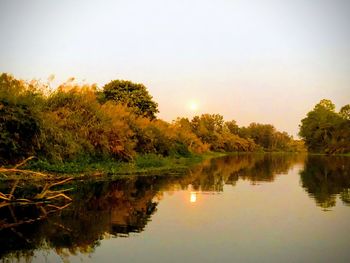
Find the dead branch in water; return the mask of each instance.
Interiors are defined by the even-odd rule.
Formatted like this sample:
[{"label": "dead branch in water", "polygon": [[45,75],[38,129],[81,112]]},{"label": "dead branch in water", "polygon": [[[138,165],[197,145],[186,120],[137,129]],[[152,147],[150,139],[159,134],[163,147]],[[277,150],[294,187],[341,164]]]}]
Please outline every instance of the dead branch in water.
[{"label": "dead branch in water", "polygon": [[[0,203],[0,207],[6,206],[6,203],[20,203],[18,204],[34,203],[40,200],[50,200],[55,199],[61,197],[69,201],[73,200],[64,193],[64,192],[72,190],[71,188],[62,190],[51,190],[52,187],[63,184],[72,180],[73,178],[71,177],[58,182],[50,183],[46,183],[41,192],[33,197],[31,198],[23,198],[19,199],[14,197],[14,194],[18,186],[20,178],[17,179],[11,189],[10,194],[5,194],[0,191],[0,199],[4,202]],[[16,165],[12,168],[8,168],[0,167],[0,173],[20,173],[34,175],[48,178],[48,175],[43,173],[29,170],[17,169],[26,164],[29,160],[33,160],[34,156],[31,156]]]},{"label": "dead branch in water", "polygon": [[[17,177],[8,193],[4,193],[0,192],[0,208],[8,208],[10,211],[14,222],[10,223],[6,222],[0,222],[0,230],[8,228],[15,231],[15,227],[25,224],[30,224],[34,222],[47,219],[49,214],[62,210],[71,204],[72,199],[64,193],[73,189],[72,188],[57,190],[52,190],[53,187],[62,185],[72,180],[72,176],[63,180],[51,182],[46,182],[44,186],[42,187],[41,192],[32,196],[23,198],[21,197],[16,197],[16,191],[19,186],[19,182],[24,178]],[[17,219],[14,212],[13,207],[20,205],[34,205],[41,209],[41,215],[36,218],[19,221]],[[0,174],[11,173],[18,174],[33,175],[51,179],[55,179],[51,175],[29,170],[19,169],[35,156],[31,156],[11,168],[0,167]],[[64,199],[66,204],[62,206],[56,205],[59,199]]]},{"label": "dead branch in water", "polygon": [[21,166],[22,166],[28,162],[30,160],[36,157],[32,156],[31,156],[29,157],[28,158],[24,160],[20,163],[14,166],[15,170],[16,169]]},{"label": "dead branch in water", "polygon": [[[63,193],[72,190],[71,188],[62,190],[51,190],[52,187],[56,186],[61,185],[70,181],[74,178],[71,177],[58,182],[50,183],[46,183],[41,192],[33,197],[29,198],[15,198],[14,194],[18,186],[20,179],[19,177],[14,183],[9,194],[5,194],[0,191],[0,199],[4,202],[0,203],[0,207],[6,206],[6,203],[20,203],[18,204],[34,203],[40,200],[50,200],[55,199],[61,197],[69,201],[73,200],[65,194]],[[19,173],[35,175],[44,177],[48,178],[48,175],[40,172],[34,172],[36,171],[17,169],[26,164],[30,160],[34,158],[34,156],[31,156],[13,167],[14,168],[8,168],[0,167],[0,173]]]},{"label": "dead branch in water", "polygon": [[42,173],[29,170],[18,169],[14,168],[2,168],[4,167],[0,168],[0,173],[18,173],[29,174],[39,176],[47,177],[49,175]]},{"label": "dead branch in water", "polygon": [[[33,197],[29,198],[15,198],[14,195],[15,191],[18,186],[19,179],[15,182],[9,194],[5,194],[1,192],[0,193],[0,200],[3,200],[3,203],[19,203],[23,204],[30,203],[34,203],[39,201],[43,201],[55,199],[61,197],[69,201],[73,200],[65,194],[63,193],[72,190],[72,188],[65,189],[59,190],[51,190],[51,187],[64,184],[72,180],[74,178],[68,178],[61,181],[53,183],[46,183],[45,185],[39,194],[37,194]],[[5,205],[1,204],[0,202],[0,207]]]},{"label": "dead branch in water", "polygon": [[60,190],[50,190],[51,187],[64,184],[65,183],[72,180],[73,178],[71,177],[58,182],[49,184],[50,183],[46,183],[41,192],[34,197],[34,199],[40,199],[38,200],[45,199],[50,200],[58,197],[62,197],[70,201],[73,200],[63,193],[64,192],[72,190],[72,188]]},{"label": "dead branch in water", "polygon": [[1,167],[0,169],[0,173],[17,173],[28,174],[40,176],[47,177],[47,174],[42,173],[38,172],[36,172],[29,170],[25,170],[14,168],[5,168]]},{"label": "dead branch in water", "polygon": [[43,173],[30,170],[22,169],[17,169],[20,167],[24,165],[29,161],[35,158],[34,156],[30,156],[21,162],[17,164],[12,168],[10,168],[0,167],[0,173],[4,173],[2,174],[9,173],[15,173],[28,174],[38,176],[47,177],[48,175]]}]

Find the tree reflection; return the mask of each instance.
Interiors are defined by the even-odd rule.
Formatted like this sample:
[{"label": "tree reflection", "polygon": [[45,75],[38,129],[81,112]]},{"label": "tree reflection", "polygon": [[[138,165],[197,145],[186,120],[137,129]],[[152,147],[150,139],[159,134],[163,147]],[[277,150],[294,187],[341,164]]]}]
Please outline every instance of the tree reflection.
[{"label": "tree reflection", "polygon": [[[74,181],[70,185],[73,189],[70,196],[73,200],[70,206],[56,213],[52,214],[44,220],[37,221],[30,224],[22,225],[14,229],[2,229],[0,221],[0,243],[4,245],[0,246],[0,258],[8,258],[25,257],[29,261],[35,249],[54,249],[62,258],[77,253],[91,253],[99,245],[101,240],[110,237],[122,237],[143,231],[150,220],[152,215],[156,212],[158,203],[165,191],[171,191],[179,189],[188,189],[189,184],[194,191],[223,191],[224,185],[235,185],[238,180],[249,180],[253,184],[261,182],[272,182],[278,174],[286,173],[295,163],[303,162],[304,156],[289,154],[243,154],[208,160],[191,168],[186,174],[169,176],[135,176],[122,179],[107,181]],[[18,220],[38,217],[41,212],[40,207],[34,206],[14,207],[14,211]],[[12,217],[11,211],[4,207],[0,209],[0,220],[4,222],[9,221]],[[22,187],[22,191],[35,191],[35,187]],[[349,200],[349,193],[344,191],[344,200]]]},{"label": "tree reflection", "polygon": [[350,204],[350,165],[349,158],[337,156],[330,157],[324,156],[309,156],[306,161],[304,170],[300,173],[302,185],[312,198],[313,197],[316,201],[317,205],[318,205],[325,209],[335,206],[337,197],[338,195],[345,204]]},{"label": "tree reflection", "polygon": [[192,184],[193,189],[196,191],[223,191],[224,184],[235,185],[239,179],[251,181],[252,185],[261,182],[272,182],[278,174],[282,174],[287,173],[291,166],[298,162],[302,163],[305,157],[303,155],[287,154],[258,154],[254,155],[250,154],[244,154],[240,155],[228,156],[215,159],[211,159],[204,162],[190,171],[191,175],[185,179],[184,185]]},{"label": "tree reflection", "polygon": [[74,191],[71,195],[73,201],[70,206],[64,209],[57,214],[50,215],[46,220],[35,221],[31,224],[23,224],[16,228],[4,228],[4,223],[12,220],[13,214],[17,215],[15,220],[25,220],[31,218],[39,218],[41,211],[39,206],[13,206],[12,211],[5,207],[0,209],[1,220],[0,225],[0,247],[0,259],[7,256],[11,257],[19,251],[25,256],[32,255],[35,248],[55,248],[59,253],[68,248],[70,253],[83,252],[91,252],[107,234],[115,237],[128,235],[129,233],[142,231],[152,215],[156,210],[157,202],[157,194],[165,183],[172,180],[163,177],[133,177],[133,178],[110,181],[73,182]]}]

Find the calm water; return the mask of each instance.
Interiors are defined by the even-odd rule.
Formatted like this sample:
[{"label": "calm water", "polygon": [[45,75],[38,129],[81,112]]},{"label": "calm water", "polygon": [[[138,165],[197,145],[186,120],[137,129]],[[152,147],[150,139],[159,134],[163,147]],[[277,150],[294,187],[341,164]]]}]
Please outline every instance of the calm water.
[{"label": "calm water", "polygon": [[[187,174],[149,177],[136,177],[106,181],[73,182],[70,186],[75,189],[69,194],[74,200],[65,208],[59,210],[65,203],[4,207],[0,208],[0,256],[3,262],[186,262],[350,262],[350,158],[340,157],[281,155],[240,155],[209,160],[192,168]],[[19,185],[17,196],[22,196],[37,191],[37,187],[26,184]],[[1,185],[0,191],[7,192],[10,185]]]}]

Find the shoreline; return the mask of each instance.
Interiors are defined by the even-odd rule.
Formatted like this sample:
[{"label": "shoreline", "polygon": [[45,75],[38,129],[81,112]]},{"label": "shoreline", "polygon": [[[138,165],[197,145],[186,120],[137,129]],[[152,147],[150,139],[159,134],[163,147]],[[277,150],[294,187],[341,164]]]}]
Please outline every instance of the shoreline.
[{"label": "shoreline", "polygon": [[314,156],[343,157],[350,157],[350,154],[340,154],[332,155],[320,153],[296,152],[208,152],[206,153],[192,155],[188,157],[164,157],[152,154],[139,156],[132,162],[124,162],[109,160],[105,160],[93,162],[69,162],[61,164],[50,164],[40,160],[28,165],[23,168],[23,171],[30,171],[39,172],[47,175],[48,177],[32,175],[24,173],[18,174],[14,173],[0,174],[0,182],[19,180],[31,180],[36,181],[48,180],[46,181],[63,179],[71,177],[75,180],[90,179],[115,179],[133,176],[131,175],[140,176],[179,175],[183,173],[192,166],[200,163],[205,160],[219,157],[246,154],[302,154]]},{"label": "shoreline", "polygon": [[115,179],[124,177],[128,177],[132,175],[143,176],[162,175],[173,175],[182,173],[192,166],[197,164],[205,160],[230,155],[226,153],[210,152],[208,153],[198,154],[187,157],[163,157],[156,155],[148,155],[140,156],[133,162],[121,162],[108,160],[108,161],[85,163],[72,162],[55,165],[40,161],[40,160],[24,167],[22,171],[33,171],[43,173],[47,175],[47,177],[27,174],[19,174],[9,173],[6,175],[0,175],[0,181],[27,180],[57,180],[71,177],[75,180],[88,179]]}]

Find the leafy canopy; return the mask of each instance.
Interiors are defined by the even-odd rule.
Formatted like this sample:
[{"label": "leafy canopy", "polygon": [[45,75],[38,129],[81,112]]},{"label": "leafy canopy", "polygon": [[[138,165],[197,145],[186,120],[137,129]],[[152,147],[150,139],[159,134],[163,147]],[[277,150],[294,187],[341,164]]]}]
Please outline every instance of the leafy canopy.
[{"label": "leafy canopy", "polygon": [[104,86],[103,89],[102,100],[111,100],[117,103],[124,104],[131,108],[133,108],[136,114],[145,117],[152,119],[156,119],[156,113],[158,113],[158,103],[154,102],[152,97],[149,93],[146,87],[142,84],[134,83],[130,81],[122,80],[113,80]]},{"label": "leafy canopy", "polygon": [[313,152],[328,153],[332,154],[337,153],[345,153],[350,151],[350,117],[349,119],[350,105],[344,105],[338,114],[335,110],[335,105],[329,100],[323,99],[314,108],[314,109],[307,114],[306,118],[302,119],[301,122],[299,134],[304,140],[308,150]]}]

